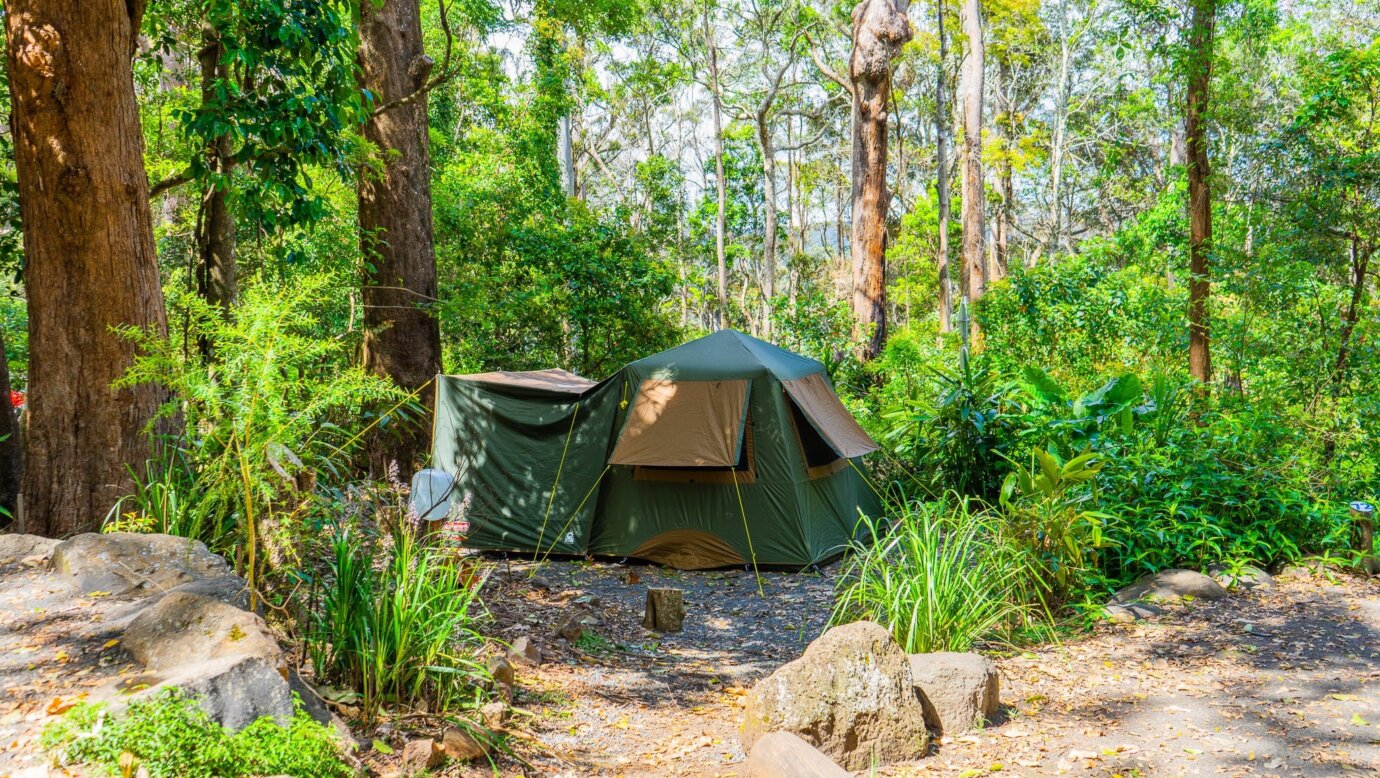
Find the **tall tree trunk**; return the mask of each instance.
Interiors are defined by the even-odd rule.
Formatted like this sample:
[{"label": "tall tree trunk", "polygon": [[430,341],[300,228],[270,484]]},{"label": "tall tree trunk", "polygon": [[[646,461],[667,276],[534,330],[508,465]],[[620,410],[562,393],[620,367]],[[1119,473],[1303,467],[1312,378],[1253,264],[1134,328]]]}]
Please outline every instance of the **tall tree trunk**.
[{"label": "tall tree trunk", "polygon": [[768,115],[764,110],[756,114],[757,141],[763,164],[764,226],[762,263],[760,289],[762,296],[762,320],[761,331],[762,337],[769,340],[772,333],[771,317],[776,293],[778,223],[775,166],[775,149],[771,134]]},{"label": "tall tree trunk", "polygon": [[131,68],[144,3],[109,0],[11,0],[6,6],[7,60],[13,104],[14,138],[25,251],[31,357],[26,462],[23,485],[27,531],[55,537],[95,529],[129,485],[126,465],[143,463],[152,452],[145,428],[160,403],[162,392],[152,385],[111,390],[133,360],[134,345],[110,331],[115,326],[136,326],[164,335],[166,325],[143,160],[143,144]]},{"label": "tall tree trunk", "polygon": [[952,332],[953,290],[950,268],[949,228],[951,216],[951,152],[949,134],[951,115],[947,90],[947,78],[948,42],[944,25],[944,0],[936,0],[936,16],[939,51],[939,61],[936,72],[936,95],[935,116],[936,138],[936,189],[938,213],[936,258],[938,274],[939,298],[939,327],[941,332]]},{"label": "tall tree trunk", "polygon": [[995,275],[998,279],[1006,277],[1009,270],[1009,237],[1015,197],[1011,146],[1015,143],[1016,131],[1012,94],[1014,87],[1009,64],[1003,57],[999,69],[999,119],[996,124],[999,135],[1003,142],[1003,155],[999,173],[998,187],[1001,199],[995,231]]},{"label": "tall tree trunk", "polygon": [[[984,233],[984,182],[981,155],[981,134],[983,117],[985,48],[983,37],[983,25],[979,0],[962,0],[961,20],[968,46],[961,72],[963,108],[962,119],[964,138],[963,159],[962,244],[964,288],[970,306],[978,301],[984,293],[986,283]],[[975,325],[971,332],[977,333]]]},{"label": "tall tree trunk", "polygon": [[1211,197],[1209,182],[1210,174],[1206,133],[1206,117],[1209,101],[1215,20],[1215,0],[1193,0],[1189,41],[1185,128],[1189,198],[1188,213],[1190,223],[1189,342],[1189,359],[1190,375],[1207,386],[1212,379],[1210,347],[1210,257],[1212,248]]},{"label": "tall tree trunk", "polygon": [[886,222],[890,199],[887,183],[887,148],[888,110],[891,93],[892,61],[912,35],[907,13],[910,0],[863,0],[853,11],[853,49],[850,59],[850,75],[853,86],[852,103],[852,224],[851,243],[854,316],[860,329],[872,329],[863,351],[864,358],[870,359],[880,354],[886,340],[886,295],[885,278]]},{"label": "tall tree trunk", "polygon": [[1046,254],[1052,259],[1057,255],[1063,241],[1062,196],[1062,184],[1065,148],[1066,144],[1068,103],[1070,98],[1072,58],[1070,35],[1067,20],[1067,0],[1060,0],[1057,6],[1058,13],[1059,57],[1054,99],[1054,105],[1050,145],[1050,183],[1049,228],[1045,245]]},{"label": "tall tree trunk", "polygon": [[726,191],[723,129],[722,124],[722,95],[718,68],[717,51],[709,18],[708,4],[701,21],[708,58],[715,154],[716,193],[715,246],[717,269],[717,309],[715,313],[716,328],[722,328],[727,325],[728,297],[727,289],[726,240]]},{"label": "tall tree trunk", "polygon": [[[362,291],[365,330],[364,363],[366,370],[389,379],[406,391],[418,392],[441,371],[439,326],[430,309],[438,293],[433,237],[426,94],[370,117],[364,125],[364,137],[383,151],[379,169],[364,169],[358,184],[360,242],[365,264]],[[358,54],[362,85],[384,106],[412,94],[425,85],[432,64],[424,51],[418,0],[389,0],[382,4],[362,2]],[[384,431],[371,441],[370,461],[375,468],[393,461],[406,470],[428,450],[427,426],[418,420],[393,431]],[[434,391],[425,391],[417,399],[428,404],[433,403]]]},{"label": "tall tree trunk", "polygon": [[17,515],[17,509],[21,486],[23,458],[22,453],[22,443],[17,417],[10,398],[11,388],[9,379],[3,329],[0,329],[0,508],[9,513],[10,519],[0,516],[0,530],[10,524]]},{"label": "tall tree trunk", "polygon": [[[215,178],[202,192],[196,227],[196,239],[199,257],[197,276],[199,292],[206,301],[228,312],[237,298],[236,224],[228,202],[228,197],[233,167],[231,139],[227,134],[218,137],[209,152],[208,166]],[[202,25],[202,46],[198,54],[203,102],[214,101],[216,81],[226,79],[226,70],[220,61],[225,51],[217,33],[210,25]]]}]

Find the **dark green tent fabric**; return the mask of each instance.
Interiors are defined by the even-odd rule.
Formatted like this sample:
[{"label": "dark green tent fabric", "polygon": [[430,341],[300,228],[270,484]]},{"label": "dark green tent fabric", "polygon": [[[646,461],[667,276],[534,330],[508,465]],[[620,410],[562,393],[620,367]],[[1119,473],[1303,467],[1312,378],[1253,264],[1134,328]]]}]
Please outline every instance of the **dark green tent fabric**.
[{"label": "dark green tent fabric", "polygon": [[[633,363],[598,385],[565,381],[558,389],[538,378],[527,381],[518,373],[439,379],[434,465],[456,475],[459,495],[468,501],[472,531],[466,543],[476,548],[639,557],[689,569],[741,564],[804,566],[837,556],[856,534],[860,512],[875,516],[880,500],[861,474],[860,462],[842,458],[831,441],[843,441],[850,454],[868,450],[870,441],[833,395],[821,364],[736,331],[725,330]],[[624,435],[642,435],[634,453],[618,460],[654,464],[608,464]],[[812,407],[802,408],[782,383],[820,375],[791,388]],[[703,461],[723,462],[737,451],[737,466],[699,466]]]}]

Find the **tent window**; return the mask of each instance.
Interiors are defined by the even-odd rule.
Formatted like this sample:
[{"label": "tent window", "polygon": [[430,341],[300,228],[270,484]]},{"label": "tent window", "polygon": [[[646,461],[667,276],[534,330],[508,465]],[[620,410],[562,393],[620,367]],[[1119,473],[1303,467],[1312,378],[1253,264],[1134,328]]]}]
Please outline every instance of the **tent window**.
[{"label": "tent window", "polygon": [[638,465],[633,467],[633,476],[634,480],[668,482],[713,484],[756,483],[755,457],[755,444],[752,419],[748,414],[743,429],[743,437],[737,464],[731,467],[710,466],[690,467],[679,467]]},{"label": "tent window", "polygon": [[809,477],[813,479],[825,477],[839,471],[846,465],[846,460],[835,451],[830,443],[821,436],[810,423],[804,413],[794,401],[788,398],[793,425],[803,452]]}]

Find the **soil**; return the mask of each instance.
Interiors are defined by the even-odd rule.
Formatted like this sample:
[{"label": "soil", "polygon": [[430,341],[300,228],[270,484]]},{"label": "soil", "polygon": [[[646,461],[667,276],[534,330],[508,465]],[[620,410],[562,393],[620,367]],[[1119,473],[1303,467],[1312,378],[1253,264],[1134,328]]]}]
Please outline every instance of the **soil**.
[{"label": "soil", "polygon": [[[994,652],[1002,675],[1003,720],[973,734],[939,740],[928,759],[878,770],[880,776],[1077,775],[1112,776],[1327,776],[1380,774],[1380,583],[1331,571],[1323,576],[1281,577],[1273,590],[1242,591],[1216,603],[1200,600],[1173,607],[1158,619],[1126,625],[1102,623],[1051,645],[1024,651]],[[529,634],[543,646],[547,662],[536,668],[519,666],[518,708],[525,710],[518,750],[536,774],[564,776],[727,776],[740,774],[744,755],[738,740],[743,689],[801,653],[827,623],[837,566],[816,574],[762,573],[761,593],[751,572],[688,572],[585,562],[549,562],[539,569],[516,564],[492,578],[490,599],[501,638]],[[660,635],[641,628],[645,589],[649,586],[683,588],[688,616],[684,632]],[[574,646],[550,632],[565,619],[585,612],[600,618],[599,636]],[[499,763],[501,774],[519,774],[515,765]]]},{"label": "soil", "polygon": [[[973,734],[938,741],[927,759],[877,770],[881,776],[1120,775],[1330,776],[1380,774],[1380,583],[1332,571],[1321,577],[1280,578],[1274,590],[1239,593],[1219,602],[1195,601],[1171,608],[1157,620],[1126,625],[1103,623],[1051,645],[1023,651],[993,652],[1002,673],[1003,720]],[[827,622],[837,567],[806,573],[763,572],[759,580],[749,571],[680,572],[656,567],[554,560],[543,565],[500,562],[485,587],[493,619],[488,631],[503,641],[529,634],[541,647],[545,660],[539,667],[520,665],[510,729],[515,757],[502,757],[494,768],[477,765],[444,767],[440,775],[661,776],[741,776],[744,755],[737,737],[745,688],[801,653]],[[35,740],[43,725],[80,695],[134,669],[107,627],[129,605],[116,596],[66,591],[38,571],[15,565],[0,567],[0,778],[43,761]],[[684,631],[659,635],[640,626],[648,586],[683,589],[687,614]],[[562,623],[580,615],[598,620],[576,644],[553,634]],[[364,760],[382,774],[397,773],[397,758],[373,753]]]}]

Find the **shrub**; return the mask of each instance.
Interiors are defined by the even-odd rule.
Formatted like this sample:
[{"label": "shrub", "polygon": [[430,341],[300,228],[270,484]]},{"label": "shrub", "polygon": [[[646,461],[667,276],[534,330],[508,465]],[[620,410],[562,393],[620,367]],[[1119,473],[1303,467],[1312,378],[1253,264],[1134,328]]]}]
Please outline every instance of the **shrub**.
[{"label": "shrub", "polygon": [[354,772],[340,759],[333,730],[314,721],[297,702],[295,715],[285,728],[266,716],[234,735],[211,719],[196,702],[171,688],[144,699],[132,702],[123,714],[114,715],[103,705],[80,704],[45,728],[40,742],[45,750],[54,752],[64,765],[84,765],[109,775],[130,775],[140,765],[154,778],[232,778],[240,776],[280,774],[328,778],[352,776]]},{"label": "shrub", "polygon": [[404,523],[383,539],[372,538],[359,528],[337,524],[331,540],[328,567],[318,585],[306,646],[319,678],[358,690],[366,716],[375,717],[384,706],[422,706],[437,712],[479,702],[480,688],[487,675],[474,653],[482,641],[474,626],[481,616],[477,584],[463,561],[446,548],[427,545],[416,539],[414,530]]},{"label": "shrub", "polygon": [[[133,328],[123,332],[139,346],[140,354],[120,384],[157,383],[170,389],[174,397],[160,409],[159,419],[177,419],[186,433],[162,443],[171,453],[152,465],[113,516],[154,517],[157,526],[194,535],[219,552],[232,554],[251,585],[256,585],[264,549],[289,561],[301,540],[294,520],[300,517],[302,481],[337,474],[366,427],[365,407],[378,401],[403,402],[404,396],[384,381],[348,365],[348,344],[325,335],[318,301],[329,298],[341,284],[331,275],[308,275],[283,284],[255,283],[244,289],[239,306],[229,318],[190,292],[175,293],[169,306],[186,317],[186,331],[165,339]],[[202,343],[215,357],[207,360],[187,343]],[[185,498],[175,504],[165,499],[174,491]]]},{"label": "shrub", "polygon": [[967,499],[951,496],[940,501],[897,506],[895,521],[862,519],[867,532],[866,542],[855,546],[840,582],[832,623],[842,623],[859,619],[873,620],[888,628],[906,652],[968,651],[976,641],[997,636],[1023,616],[1025,610],[1018,603],[1029,573],[1022,560],[1011,548],[1001,526],[990,514],[974,508]]}]

